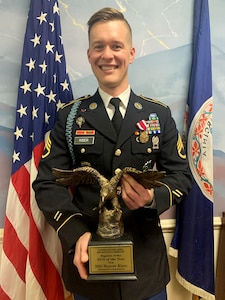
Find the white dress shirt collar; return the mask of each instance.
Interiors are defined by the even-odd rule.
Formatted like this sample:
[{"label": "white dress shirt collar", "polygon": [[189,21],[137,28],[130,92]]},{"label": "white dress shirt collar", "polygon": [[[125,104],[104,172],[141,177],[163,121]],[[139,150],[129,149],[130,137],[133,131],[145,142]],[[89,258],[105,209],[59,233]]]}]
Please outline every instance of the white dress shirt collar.
[{"label": "white dress shirt collar", "polygon": [[[110,104],[110,99],[116,97],[114,97],[109,94],[105,92],[99,87],[99,93],[104,103],[106,109],[109,115],[110,119],[111,119],[114,113],[114,108],[112,104]],[[115,98],[120,98],[121,102],[120,106],[120,110],[123,117],[124,117],[127,107],[129,101],[131,89],[130,86],[130,84],[127,89]]]}]

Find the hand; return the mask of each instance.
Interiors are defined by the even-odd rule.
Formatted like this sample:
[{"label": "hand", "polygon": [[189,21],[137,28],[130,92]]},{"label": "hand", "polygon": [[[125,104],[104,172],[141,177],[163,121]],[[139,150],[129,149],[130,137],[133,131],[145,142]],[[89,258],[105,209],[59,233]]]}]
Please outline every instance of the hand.
[{"label": "hand", "polygon": [[150,205],[154,197],[154,189],[150,189],[150,190],[146,189],[140,184],[131,176],[127,174],[124,174],[121,180],[122,196],[122,198],[126,205],[130,210],[134,210],[147,205]]},{"label": "hand", "polygon": [[90,232],[86,232],[77,240],[75,248],[75,252],[73,262],[74,264],[77,268],[81,278],[83,279],[87,279],[88,275],[87,263],[89,258],[88,255],[88,244],[91,237],[91,233]]}]

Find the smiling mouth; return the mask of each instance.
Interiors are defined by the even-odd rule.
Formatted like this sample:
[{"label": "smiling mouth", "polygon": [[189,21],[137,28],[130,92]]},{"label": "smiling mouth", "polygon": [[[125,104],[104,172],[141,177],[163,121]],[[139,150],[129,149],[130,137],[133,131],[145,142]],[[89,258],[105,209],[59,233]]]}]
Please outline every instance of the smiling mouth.
[{"label": "smiling mouth", "polygon": [[100,69],[104,71],[110,71],[114,70],[118,68],[117,66],[100,66]]}]

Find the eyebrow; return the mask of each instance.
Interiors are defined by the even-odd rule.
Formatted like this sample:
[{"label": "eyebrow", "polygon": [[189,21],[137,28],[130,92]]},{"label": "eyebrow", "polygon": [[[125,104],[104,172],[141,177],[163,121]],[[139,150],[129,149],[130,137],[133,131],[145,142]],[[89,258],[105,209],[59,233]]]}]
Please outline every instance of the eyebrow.
[{"label": "eyebrow", "polygon": [[[113,43],[124,44],[124,41],[117,40],[114,40],[109,42],[111,45]],[[105,41],[103,40],[95,40],[97,41],[92,41],[92,44],[105,43]]]}]

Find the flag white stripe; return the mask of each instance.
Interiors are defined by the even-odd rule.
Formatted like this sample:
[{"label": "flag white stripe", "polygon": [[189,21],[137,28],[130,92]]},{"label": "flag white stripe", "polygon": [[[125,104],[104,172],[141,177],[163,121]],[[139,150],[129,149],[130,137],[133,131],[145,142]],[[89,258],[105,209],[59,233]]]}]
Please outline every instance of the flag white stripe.
[{"label": "flag white stripe", "polygon": [[[25,298],[25,293],[24,295],[25,289],[25,285],[24,281],[20,278],[14,266],[2,250],[1,267],[5,269],[3,270],[7,270],[4,274],[4,276],[1,276],[1,287],[10,298],[12,300],[24,300]],[[13,278],[13,285],[12,283],[11,278]]]},{"label": "flag white stripe", "polygon": [[[19,239],[25,248],[28,249],[29,245],[29,218],[21,203],[18,198],[16,191],[13,185],[11,180],[10,179],[9,187],[6,212],[7,210],[7,217],[11,223],[17,233]],[[23,220],[23,222],[20,221]]]},{"label": "flag white stripe", "polygon": [[39,299],[43,300],[47,299],[43,292],[42,288],[40,286],[39,282],[37,281],[35,276],[33,272],[32,271],[29,261],[27,261],[26,270],[26,278],[27,282],[26,287],[26,298],[24,299],[41,300]]}]

